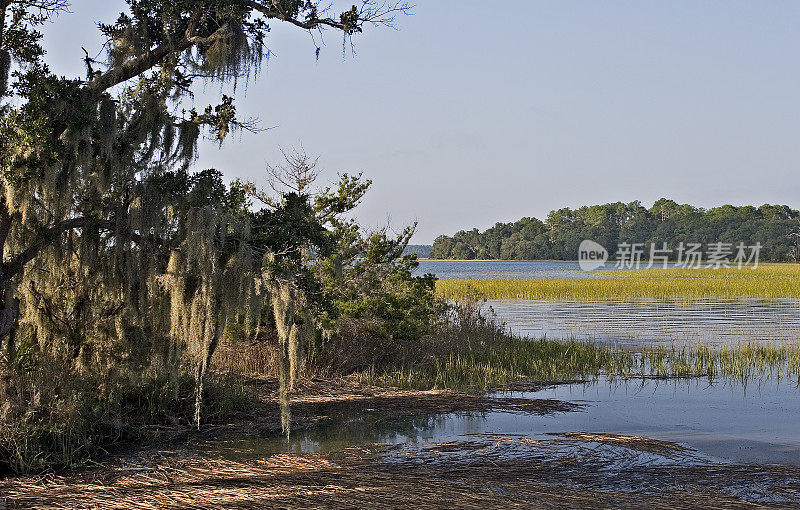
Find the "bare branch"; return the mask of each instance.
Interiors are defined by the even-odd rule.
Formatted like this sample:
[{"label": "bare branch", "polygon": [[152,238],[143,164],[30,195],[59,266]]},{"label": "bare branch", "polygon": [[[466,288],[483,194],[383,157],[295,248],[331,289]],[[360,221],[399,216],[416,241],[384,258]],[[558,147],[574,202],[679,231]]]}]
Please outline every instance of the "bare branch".
[{"label": "bare branch", "polygon": [[323,27],[329,27],[341,30],[348,35],[362,31],[364,24],[380,25],[393,27],[395,19],[398,14],[411,15],[412,5],[403,1],[377,3],[371,0],[363,0],[360,9],[354,6],[354,10],[345,12],[338,21],[330,17],[320,18],[313,16],[302,20],[292,16],[281,9],[277,2],[269,2],[252,0],[247,4],[268,19],[276,19],[287,22],[304,29],[311,30]]},{"label": "bare branch", "polygon": [[269,175],[269,184],[273,191],[279,194],[284,194],[287,190],[299,193],[307,193],[307,188],[317,179],[319,172],[316,168],[319,158],[313,158],[307,155],[302,149],[298,150],[294,149],[291,151],[281,150],[285,162],[278,165],[274,165],[268,164],[266,168]]},{"label": "bare branch", "polygon": [[52,18],[60,12],[68,12],[70,4],[69,0],[0,0],[0,8],[5,8],[14,5],[20,6],[29,9],[34,9],[38,10],[38,14],[48,18]]}]

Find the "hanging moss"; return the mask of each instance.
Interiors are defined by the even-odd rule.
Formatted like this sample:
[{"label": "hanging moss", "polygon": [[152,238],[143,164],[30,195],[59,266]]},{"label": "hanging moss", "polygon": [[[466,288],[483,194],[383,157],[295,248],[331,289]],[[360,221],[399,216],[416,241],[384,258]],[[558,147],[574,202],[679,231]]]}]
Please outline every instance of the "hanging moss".
[{"label": "hanging moss", "polygon": [[203,207],[190,210],[186,222],[186,242],[172,252],[166,273],[158,279],[170,295],[170,335],[176,345],[185,346],[195,370],[195,426],[200,425],[204,380],[211,358],[227,328],[229,318],[240,313],[260,316],[260,311],[266,303],[266,295],[259,292],[254,255],[244,242],[239,244],[239,249],[231,253],[227,249],[227,238],[230,232],[246,231],[243,220],[235,221],[212,207]]},{"label": "hanging moss", "polygon": [[249,79],[252,74],[258,74],[264,54],[263,45],[257,41],[253,42],[249,40],[243,24],[239,20],[231,19],[225,23],[223,30],[211,45],[200,49],[198,57],[194,62],[197,69],[220,81],[232,81],[235,89],[239,78]]}]

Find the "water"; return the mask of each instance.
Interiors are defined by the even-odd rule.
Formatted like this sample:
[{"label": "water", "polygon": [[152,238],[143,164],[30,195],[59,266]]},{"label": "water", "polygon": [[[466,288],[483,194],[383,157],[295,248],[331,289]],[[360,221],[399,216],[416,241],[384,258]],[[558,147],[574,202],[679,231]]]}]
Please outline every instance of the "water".
[{"label": "water", "polygon": [[599,343],[635,347],[656,344],[675,344],[734,345],[741,342],[794,343],[800,341],[800,303],[796,300],[741,300],[701,299],[689,301],[672,301],[648,299],[617,301],[495,300],[486,302],[485,309],[516,334],[533,338],[571,338]]},{"label": "water", "polygon": [[613,264],[607,264],[597,270],[599,272],[589,272],[581,271],[578,262],[560,261],[456,261],[422,260],[416,272],[418,274],[433,274],[442,279],[522,279],[545,278],[592,278],[600,276],[599,271],[616,269]]},{"label": "water", "polygon": [[781,464],[800,465],[800,392],[795,382],[769,380],[760,385],[744,387],[727,383],[710,384],[706,380],[664,381],[654,380],[560,386],[524,395],[537,398],[554,398],[590,404],[586,410],[549,417],[527,417],[522,421],[518,417],[498,416],[486,421],[486,429],[511,433],[515,430],[539,433],[561,433],[579,431],[637,435],[678,443],[722,462],[745,464]]},{"label": "water", "polygon": [[[688,449],[680,458],[647,454],[625,461],[650,464],[663,462],[711,464],[719,463],[800,465],[800,393],[795,382],[769,380],[758,386],[745,387],[723,383],[710,384],[704,380],[661,381],[652,379],[615,382],[602,379],[594,383],[555,386],[534,392],[503,394],[516,397],[558,399],[586,405],[581,410],[540,416],[508,412],[458,413],[386,420],[380,417],[353,415],[324,427],[294,433],[289,443],[277,438],[248,438],[226,443],[218,447],[247,456],[260,456],[280,452],[306,453],[342,450],[347,447],[382,443],[419,451],[431,446],[483,436],[524,438],[552,444],[555,449],[563,448],[563,434],[576,432],[626,434],[673,442]],[[604,454],[613,455],[615,449],[609,447]]]},{"label": "water", "polygon": [[593,278],[602,277],[602,271],[618,270],[614,262],[608,262],[594,271],[588,272],[581,270],[578,262],[572,261],[496,261],[492,260],[476,261],[425,260],[421,260],[415,274],[433,274],[442,279],[526,279],[549,278]]},{"label": "water", "polygon": [[[650,299],[627,299],[621,300],[577,301],[561,300],[493,300],[487,302],[485,308],[516,334],[533,338],[547,337],[556,339],[571,338],[584,341],[635,347],[653,344],[676,344],[733,345],[743,342],[756,342],[795,343],[800,341],[800,300],[718,299],[702,299],[673,301]],[[442,279],[463,278],[582,278],[603,277],[602,270],[614,269],[613,264],[607,264],[601,271],[588,273],[580,271],[578,262],[544,261],[431,261],[421,261],[418,273],[431,273]]]}]

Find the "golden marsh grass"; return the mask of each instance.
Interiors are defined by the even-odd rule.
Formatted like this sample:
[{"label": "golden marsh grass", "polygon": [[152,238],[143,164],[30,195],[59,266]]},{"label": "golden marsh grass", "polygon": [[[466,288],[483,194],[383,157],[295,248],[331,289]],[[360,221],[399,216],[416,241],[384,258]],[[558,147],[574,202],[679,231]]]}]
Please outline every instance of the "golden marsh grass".
[{"label": "golden marsh grass", "polygon": [[439,280],[436,287],[439,297],[455,300],[469,298],[498,299],[537,299],[601,300],[634,298],[679,299],[718,298],[727,299],[759,298],[764,299],[783,299],[800,298],[800,264],[763,264],[756,268],[687,269],[683,268],[624,270],[602,272],[601,277],[578,279],[461,279]]}]

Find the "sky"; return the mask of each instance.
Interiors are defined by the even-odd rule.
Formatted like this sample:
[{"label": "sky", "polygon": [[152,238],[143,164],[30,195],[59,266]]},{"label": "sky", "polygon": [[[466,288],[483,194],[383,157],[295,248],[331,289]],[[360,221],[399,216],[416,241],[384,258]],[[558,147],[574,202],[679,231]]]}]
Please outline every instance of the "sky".
[{"label": "sky", "polygon": [[[537,0],[486,1],[418,0],[412,15],[398,17],[395,28],[371,28],[353,39],[356,54],[343,50],[341,35],[328,31],[318,61],[310,34],[275,22],[267,43],[272,54],[256,80],[236,90],[239,116],[257,118],[264,132],[234,136],[221,147],[211,141],[202,144],[197,168],[218,168],[227,176],[266,184],[265,165],[281,162],[281,149],[300,148],[319,159],[320,185],[335,183],[337,172],[362,173],[375,183],[355,215],[366,229],[390,224],[395,231],[416,220],[420,224],[412,243],[429,244],[439,235],[535,216],[543,220],[551,209],[639,199],[646,207],[662,197],[698,206],[784,204],[800,209],[800,1],[672,0],[649,1]],[[102,45],[95,23],[112,21],[125,5],[118,0],[73,0],[71,10],[45,29],[49,63],[56,72],[73,76],[83,74],[81,45],[98,54]],[[209,84],[198,96],[198,107],[212,102],[220,87]],[[334,7],[347,8],[349,3],[334,1]]]}]

